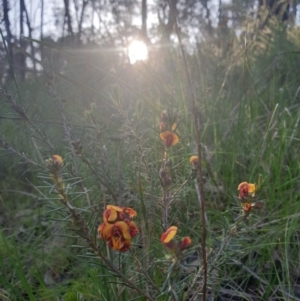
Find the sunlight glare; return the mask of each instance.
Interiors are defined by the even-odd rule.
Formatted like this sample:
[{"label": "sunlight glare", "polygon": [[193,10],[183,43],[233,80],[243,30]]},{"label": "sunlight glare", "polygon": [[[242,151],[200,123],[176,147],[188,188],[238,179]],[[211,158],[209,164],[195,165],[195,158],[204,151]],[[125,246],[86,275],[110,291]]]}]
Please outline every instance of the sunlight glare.
[{"label": "sunlight glare", "polygon": [[144,42],[136,40],[129,45],[128,50],[129,59],[131,64],[135,64],[138,61],[144,61],[148,59],[148,51],[147,46]]}]

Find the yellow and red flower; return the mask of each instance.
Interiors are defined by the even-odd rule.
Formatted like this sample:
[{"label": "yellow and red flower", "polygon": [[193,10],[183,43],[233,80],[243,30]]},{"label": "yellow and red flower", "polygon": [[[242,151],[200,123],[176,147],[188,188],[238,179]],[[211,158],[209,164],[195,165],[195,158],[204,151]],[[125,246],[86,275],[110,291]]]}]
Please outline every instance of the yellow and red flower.
[{"label": "yellow and red flower", "polygon": [[190,163],[191,163],[195,164],[198,163],[198,156],[194,155],[195,156],[191,156],[190,159]]},{"label": "yellow and red flower", "polygon": [[131,221],[129,225],[129,230],[131,238],[135,237],[139,232],[139,230],[133,221]]},{"label": "yellow and red flower", "polygon": [[139,230],[135,224],[132,220],[137,214],[136,211],[131,208],[127,207],[123,207],[110,205],[107,205],[106,209],[103,215],[104,222],[98,227],[98,234],[99,238],[105,240],[112,249],[124,252],[128,251],[131,245],[131,239],[139,233]]},{"label": "yellow and red flower", "polygon": [[191,243],[192,241],[190,237],[185,237],[183,238],[179,241],[177,245],[178,249],[182,251],[183,250],[187,248]]},{"label": "yellow and red flower", "polygon": [[179,254],[190,245],[192,241],[190,238],[191,237],[185,237],[180,240],[181,241],[176,242],[174,241],[174,237],[176,236],[178,229],[176,226],[172,226],[168,228],[167,231],[162,234],[160,239],[164,246],[168,248],[171,251],[175,253]]},{"label": "yellow and red flower", "polygon": [[103,219],[105,223],[112,223],[116,221],[118,217],[118,213],[122,212],[123,210],[122,208],[118,206],[108,205],[107,204],[107,208],[103,214]]},{"label": "yellow and red flower", "polygon": [[162,243],[166,244],[170,242],[175,236],[177,232],[178,228],[176,226],[172,226],[168,228],[166,232],[165,232],[161,235],[161,239],[160,239]]},{"label": "yellow and red flower", "polygon": [[171,131],[167,131],[160,133],[160,137],[164,142],[164,143],[166,146],[168,148],[177,144],[179,140],[179,139],[178,135]]},{"label": "yellow and red flower", "polygon": [[131,208],[127,207],[123,207],[111,205],[107,205],[106,209],[103,215],[103,219],[105,223],[111,223],[122,220],[129,224],[132,218],[136,216],[137,215],[136,211]]},{"label": "yellow and red flower", "polygon": [[245,213],[250,212],[253,206],[252,207],[252,203],[242,203],[242,206],[243,210]]},{"label": "yellow and red flower", "polygon": [[190,159],[190,163],[192,163],[192,167],[193,169],[197,169],[198,165],[199,158],[197,157],[199,156],[193,155],[195,156],[191,156]]},{"label": "yellow and red flower", "polygon": [[53,155],[52,157],[53,163],[59,166],[61,166],[63,164],[63,160],[61,156],[57,155]]},{"label": "yellow and red flower", "polygon": [[63,158],[59,155],[55,155],[57,154],[53,155],[52,154],[51,158],[50,158],[46,160],[45,161],[47,167],[50,172],[50,173],[55,174],[57,175],[60,171],[60,169],[63,165]]},{"label": "yellow and red flower", "polygon": [[263,206],[263,202],[259,201],[255,201],[254,197],[258,189],[256,185],[255,184],[246,182],[243,182],[238,185],[239,195],[239,199],[241,200],[241,204],[244,216],[247,217],[250,213],[252,209],[258,209],[262,207]]},{"label": "yellow and red flower", "polygon": [[243,200],[244,199],[245,199],[249,196],[254,197],[255,195],[256,189],[256,185],[251,183],[245,182],[241,182],[238,187],[239,193],[239,198]]},{"label": "yellow and red flower", "polygon": [[242,207],[243,211],[245,214],[250,213],[251,210],[254,209],[259,209],[263,206],[263,202],[257,201],[259,202],[254,202],[250,203],[248,202],[244,202],[242,203]]}]

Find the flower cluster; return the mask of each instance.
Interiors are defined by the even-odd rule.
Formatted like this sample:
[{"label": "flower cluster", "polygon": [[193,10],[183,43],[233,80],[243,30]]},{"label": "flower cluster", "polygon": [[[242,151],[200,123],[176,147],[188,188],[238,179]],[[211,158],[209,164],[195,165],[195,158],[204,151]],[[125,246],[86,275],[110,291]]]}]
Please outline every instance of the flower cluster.
[{"label": "flower cluster", "polygon": [[172,226],[168,228],[167,231],[162,234],[160,239],[161,241],[164,245],[166,247],[172,252],[178,255],[190,245],[192,241],[190,238],[191,237],[184,237],[180,240],[178,241],[174,241],[173,239],[177,233],[178,228],[176,226]]},{"label": "flower cluster", "polygon": [[257,186],[254,184],[246,182],[241,182],[238,187],[239,193],[239,200],[240,198],[242,208],[245,215],[249,215],[251,209],[257,209],[262,207],[262,202],[254,200],[255,194],[258,190]]},{"label": "flower cluster", "polygon": [[162,112],[161,114],[160,131],[160,137],[163,141],[166,147],[168,148],[177,144],[179,140],[179,138],[175,131],[177,127],[177,125],[175,121],[173,122],[170,117],[166,112]]},{"label": "flower cluster", "polygon": [[99,238],[104,240],[108,242],[109,247],[115,250],[119,251],[124,252],[128,251],[131,246],[131,239],[137,235],[139,231],[132,219],[137,215],[136,211],[131,208],[115,206],[111,205],[107,205],[107,207],[103,215],[103,222],[98,228]]}]

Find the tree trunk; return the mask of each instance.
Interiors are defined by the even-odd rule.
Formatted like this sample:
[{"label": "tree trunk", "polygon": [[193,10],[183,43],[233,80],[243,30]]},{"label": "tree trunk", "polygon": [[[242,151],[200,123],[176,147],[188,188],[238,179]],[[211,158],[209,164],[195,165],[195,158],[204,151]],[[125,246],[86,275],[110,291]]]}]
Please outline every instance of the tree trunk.
[{"label": "tree trunk", "polygon": [[3,11],[4,15],[3,17],[5,25],[6,33],[6,39],[8,52],[10,64],[9,65],[9,77],[12,78],[13,76],[13,69],[14,59],[13,55],[12,46],[11,42],[12,36],[10,28],[9,13],[8,15],[9,9],[8,4],[8,0],[3,0]]},{"label": "tree trunk", "polygon": [[212,25],[210,17],[210,9],[208,7],[208,0],[202,0],[201,2],[206,11],[207,28],[209,34],[213,33],[212,32]]},{"label": "tree trunk", "polygon": [[21,0],[23,3],[22,7],[23,5],[24,12],[26,16],[26,24],[28,29],[28,33],[30,41],[29,42],[31,49],[31,54],[33,58],[32,61],[35,72],[36,70],[36,63],[34,57],[35,59],[35,51],[32,39],[32,30],[28,13],[25,5],[25,1],[23,0]]},{"label": "tree trunk", "polygon": [[160,21],[160,25],[162,28],[162,38],[163,42],[168,42],[172,33],[177,15],[178,14],[177,7],[178,0],[168,0],[169,7],[168,18],[167,22],[165,25],[161,19]]},{"label": "tree trunk", "polygon": [[290,1],[269,0],[268,0],[259,0],[259,5],[261,6],[266,5],[270,11],[270,14],[277,16],[283,21],[287,21],[288,19],[290,7]]},{"label": "tree trunk", "polygon": [[68,35],[71,35],[73,37],[72,21],[69,9],[69,0],[64,0],[65,10],[65,18],[67,22],[68,31]]},{"label": "tree trunk", "polygon": [[78,27],[78,43],[80,43],[80,40],[82,32],[82,25],[84,18],[84,12],[86,7],[88,3],[88,0],[83,0],[81,13]]},{"label": "tree trunk", "polygon": [[41,61],[43,61],[44,54],[43,47],[43,31],[44,15],[44,0],[41,0],[41,19],[40,36],[40,42],[41,40],[40,49]]},{"label": "tree trunk", "polygon": [[142,36],[146,41],[147,39],[147,0],[142,0]]},{"label": "tree trunk", "polygon": [[26,59],[25,53],[26,49],[26,43],[24,39],[23,40],[24,32],[24,7],[23,3],[24,4],[23,0],[20,0],[20,36],[19,34],[20,47],[21,49],[19,53],[19,59],[18,66],[20,70],[20,76],[21,80],[25,80]]}]

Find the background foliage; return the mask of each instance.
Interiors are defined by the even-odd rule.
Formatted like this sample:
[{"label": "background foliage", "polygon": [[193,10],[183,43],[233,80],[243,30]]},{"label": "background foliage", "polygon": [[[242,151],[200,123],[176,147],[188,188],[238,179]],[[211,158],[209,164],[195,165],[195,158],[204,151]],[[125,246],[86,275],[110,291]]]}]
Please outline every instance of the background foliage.
[{"label": "background foliage", "polygon": [[[62,173],[72,204],[81,209],[95,236],[106,204],[112,203],[135,208],[138,213],[137,222],[142,232],[135,242],[134,251],[146,270],[152,257],[157,260],[148,272],[156,285],[164,284],[166,277],[164,268],[169,259],[159,240],[162,230],[160,201],[162,193],[158,174],[165,148],[159,138],[160,113],[166,109],[180,112],[181,121],[178,130],[181,140],[171,151],[173,192],[188,179],[191,172],[189,157],[196,153],[190,94],[174,29],[174,18],[166,1],[67,1],[53,3],[54,14],[44,1],[37,1],[38,13],[33,14],[28,1],[20,0],[17,7],[7,0],[3,0],[3,21],[1,25],[1,100],[0,215],[0,300],[131,300],[142,297],[126,287],[94,257],[74,229],[54,190],[44,163],[54,152],[63,156],[65,164]],[[299,36],[299,3],[295,1],[192,1],[172,0],[187,55],[187,62],[197,103],[196,110],[200,123],[204,162],[205,205],[207,217],[207,249],[218,259],[209,278],[209,300],[295,300],[299,299],[299,162],[299,98],[300,84]],[[197,266],[201,239],[200,214],[194,180],[189,180],[173,201],[169,223],[178,225],[180,236],[190,236],[194,243],[186,260]],[[257,181],[258,173],[267,178],[261,195],[265,206],[259,211],[255,211],[223,250],[224,235],[240,212],[236,188],[241,181]],[[149,51],[149,60],[130,65],[126,52],[130,41],[137,38],[146,41]],[[130,256],[118,256],[106,250],[114,263],[126,274],[136,270],[136,264]],[[83,148],[83,155],[79,157],[74,146],[78,141]],[[178,300],[189,300],[184,285]],[[161,296],[159,300],[173,300],[173,294]],[[189,270],[190,275],[197,273]]]}]

